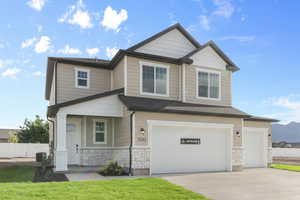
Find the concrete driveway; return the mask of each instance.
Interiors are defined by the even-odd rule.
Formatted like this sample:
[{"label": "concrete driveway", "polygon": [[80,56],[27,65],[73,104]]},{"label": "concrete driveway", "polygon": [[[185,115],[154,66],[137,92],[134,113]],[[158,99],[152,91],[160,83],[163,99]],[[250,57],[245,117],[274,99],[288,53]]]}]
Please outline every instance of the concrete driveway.
[{"label": "concrete driveway", "polygon": [[274,169],[264,168],[258,169],[247,169],[241,172],[231,172],[209,173],[188,174],[182,175],[169,175],[161,177],[171,182],[184,187],[197,193],[202,194],[207,197],[216,200],[300,200],[300,173]]}]

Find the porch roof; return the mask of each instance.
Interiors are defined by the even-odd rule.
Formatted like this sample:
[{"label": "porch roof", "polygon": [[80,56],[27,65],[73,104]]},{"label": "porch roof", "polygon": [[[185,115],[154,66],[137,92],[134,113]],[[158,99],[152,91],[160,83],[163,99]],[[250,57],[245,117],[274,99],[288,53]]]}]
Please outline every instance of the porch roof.
[{"label": "porch roof", "polygon": [[124,92],[124,88],[119,88],[121,89],[118,89],[101,93],[94,95],[84,97],[75,99],[70,101],[64,102],[59,104],[51,105],[53,106],[48,106],[47,115],[47,116],[51,117],[56,115],[56,114],[60,108],[77,104],[100,98],[113,95],[120,94]]},{"label": "porch roof", "polygon": [[129,96],[119,95],[120,100],[127,106],[129,110],[135,111],[158,112],[167,113],[190,114],[202,115],[217,116],[229,117],[248,118],[252,116],[235,108],[231,106],[223,106],[209,105],[201,104],[185,103],[178,101],[170,100],[154,99],[150,98],[136,97]]}]

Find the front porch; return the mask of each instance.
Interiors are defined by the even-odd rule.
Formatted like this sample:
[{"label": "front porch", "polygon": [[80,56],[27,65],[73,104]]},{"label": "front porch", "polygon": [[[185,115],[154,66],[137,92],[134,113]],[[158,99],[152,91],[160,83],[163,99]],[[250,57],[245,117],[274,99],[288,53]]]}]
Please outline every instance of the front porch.
[{"label": "front porch", "polygon": [[[95,167],[99,167],[104,165],[111,161],[117,160],[123,167],[128,167],[129,161],[129,142],[124,134],[121,138],[120,135],[123,129],[124,119],[123,117],[124,107],[116,95],[106,97],[85,102],[60,108],[56,114],[55,119],[55,124],[56,128],[54,132],[54,159],[55,171],[68,171],[70,166]],[[120,140],[122,137],[127,139]],[[125,131],[127,135],[130,132]]]}]

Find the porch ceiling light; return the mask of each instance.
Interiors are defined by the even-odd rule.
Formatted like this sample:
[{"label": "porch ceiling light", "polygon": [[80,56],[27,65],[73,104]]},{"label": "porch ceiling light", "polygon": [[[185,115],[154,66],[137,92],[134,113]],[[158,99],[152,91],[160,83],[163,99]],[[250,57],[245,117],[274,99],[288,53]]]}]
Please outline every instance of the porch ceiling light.
[{"label": "porch ceiling light", "polygon": [[237,130],[236,134],[239,138],[240,136],[240,132],[238,131]]}]

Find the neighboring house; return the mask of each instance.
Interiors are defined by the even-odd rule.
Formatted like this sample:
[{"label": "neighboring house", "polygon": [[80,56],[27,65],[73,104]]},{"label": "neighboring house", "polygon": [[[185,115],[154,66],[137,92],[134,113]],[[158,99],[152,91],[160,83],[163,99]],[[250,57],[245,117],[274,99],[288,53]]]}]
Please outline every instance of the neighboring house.
[{"label": "neighboring house", "polygon": [[0,127],[0,143],[8,143],[9,141],[10,136],[12,136],[12,135],[17,133],[18,130],[16,129],[1,129]]},{"label": "neighboring house", "polygon": [[214,42],[210,41],[201,46],[181,25],[177,24],[125,50],[119,50],[112,60],[48,57],[46,92],[46,99],[49,100],[48,115],[50,123],[50,140],[53,144],[55,171],[67,171],[69,165],[94,166],[101,166],[113,160],[125,167],[133,174],[175,173],[181,172],[218,171],[237,171],[247,167],[265,167],[272,162],[271,149],[272,145],[271,134],[271,123],[277,120],[252,116],[232,107],[232,74],[240,69],[217,47]]}]

